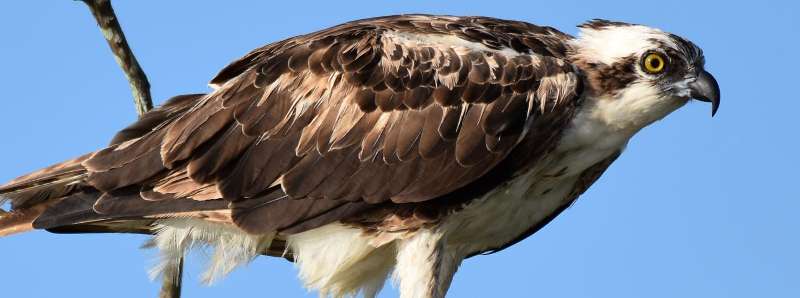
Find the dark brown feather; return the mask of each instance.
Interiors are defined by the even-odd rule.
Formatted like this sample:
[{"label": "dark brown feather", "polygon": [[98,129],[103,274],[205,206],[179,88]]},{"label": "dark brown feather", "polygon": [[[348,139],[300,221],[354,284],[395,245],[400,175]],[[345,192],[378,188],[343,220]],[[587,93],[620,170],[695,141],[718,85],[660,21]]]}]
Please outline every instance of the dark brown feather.
[{"label": "dark brown feather", "polygon": [[425,118],[419,139],[419,153],[422,158],[429,159],[435,157],[442,153],[447,148],[447,144],[440,134],[438,130],[443,120],[443,108],[438,106],[433,105],[426,108],[425,113],[426,113]]},{"label": "dark brown feather", "polygon": [[404,125],[400,130],[398,136],[395,152],[396,157],[398,157],[400,161],[406,162],[416,157],[419,153],[418,146],[420,137],[422,132],[422,128],[425,121],[425,111],[410,110],[405,113]]},{"label": "dark brown feather", "polygon": [[198,152],[197,156],[192,158],[189,162],[187,169],[189,176],[192,179],[200,183],[206,183],[214,181],[220,172],[233,161],[239,158],[242,153],[254,142],[256,138],[251,136],[245,135],[242,127],[234,123],[226,131],[223,135],[213,141],[207,149],[202,152]]},{"label": "dark brown feather", "polygon": [[462,118],[464,110],[463,106],[457,106],[455,107],[448,107],[444,108],[444,114],[438,128],[438,132],[441,137],[446,140],[451,140],[456,138],[460,129],[462,122]]},{"label": "dark brown feather", "polygon": [[485,144],[485,135],[480,125],[480,118],[486,106],[471,106],[466,113],[463,122],[465,123],[461,128],[455,144],[455,154],[457,162],[465,167],[473,166],[483,160],[489,152]]},{"label": "dark brown feather", "polygon": [[229,202],[221,199],[200,201],[184,198],[170,200],[156,201],[148,201],[141,198],[138,191],[119,190],[109,193],[103,193],[93,206],[94,211],[99,217],[132,218],[149,216],[168,215],[175,213],[187,212],[188,210],[197,211],[227,209]]},{"label": "dark brown feather", "polygon": [[485,133],[492,136],[496,136],[508,131],[520,131],[528,117],[527,113],[528,105],[526,98],[527,94],[505,94],[493,102],[488,105],[481,121],[482,126]]},{"label": "dark brown feather", "polygon": [[186,114],[167,129],[161,145],[161,154],[164,163],[167,167],[171,167],[177,162],[187,159],[192,153],[197,148],[211,138],[232,120],[233,114],[231,109],[223,109],[220,102],[212,101],[207,103],[204,107],[197,110],[190,114]]},{"label": "dark brown feather", "polygon": [[132,140],[141,137],[145,135],[154,129],[169,122],[178,115],[184,113],[196,104],[205,94],[188,94],[186,95],[180,95],[169,99],[161,106],[143,115],[135,122],[122,130],[115,135],[110,142],[110,146],[118,145],[126,141]]},{"label": "dark brown feather", "polygon": [[283,175],[281,179],[281,184],[285,193],[290,197],[299,199],[305,197],[322,183],[328,175],[336,170],[348,155],[349,151],[341,150],[337,150],[327,153],[324,159],[319,153],[313,153],[306,155],[296,164]]}]

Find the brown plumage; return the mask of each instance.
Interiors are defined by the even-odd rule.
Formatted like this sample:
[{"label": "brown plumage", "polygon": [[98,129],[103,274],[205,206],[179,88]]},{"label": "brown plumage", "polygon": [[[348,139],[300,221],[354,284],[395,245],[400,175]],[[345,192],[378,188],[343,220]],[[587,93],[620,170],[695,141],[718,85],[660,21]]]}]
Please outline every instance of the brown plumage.
[{"label": "brown plumage", "polygon": [[[526,23],[476,17],[398,16],[357,21],[261,47],[223,69],[210,83],[217,88],[211,93],[175,97],[119,133],[107,148],[81,158],[13,181],[0,189],[20,212],[45,204],[50,207],[32,225],[44,229],[113,227],[126,220],[146,225],[156,218],[201,211],[230,209],[233,223],[250,233],[295,233],[336,221],[346,221],[370,210],[427,210],[413,206],[458,206],[465,202],[456,193],[477,190],[473,197],[535,162],[535,154],[549,151],[578,104],[579,86],[576,71],[564,61],[567,50],[561,45],[568,36],[555,30]],[[463,44],[427,42],[453,35],[463,40]],[[508,162],[509,157],[525,155],[528,162]],[[133,229],[126,225],[125,230],[147,231],[146,226]],[[438,212],[423,212],[427,221]],[[550,92],[555,84],[561,92]],[[514,52],[497,50],[510,47]]]}]

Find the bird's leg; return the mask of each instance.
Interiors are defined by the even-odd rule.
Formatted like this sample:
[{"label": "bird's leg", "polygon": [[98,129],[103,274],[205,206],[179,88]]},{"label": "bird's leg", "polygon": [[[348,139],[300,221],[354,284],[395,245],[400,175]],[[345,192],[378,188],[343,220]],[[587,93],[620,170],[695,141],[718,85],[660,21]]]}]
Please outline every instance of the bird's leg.
[{"label": "bird's leg", "polygon": [[394,276],[399,282],[400,298],[441,298],[445,296],[454,275],[463,258],[452,252],[448,252],[444,237],[441,233],[434,230],[420,230],[415,236],[400,242],[397,258],[397,265]]}]

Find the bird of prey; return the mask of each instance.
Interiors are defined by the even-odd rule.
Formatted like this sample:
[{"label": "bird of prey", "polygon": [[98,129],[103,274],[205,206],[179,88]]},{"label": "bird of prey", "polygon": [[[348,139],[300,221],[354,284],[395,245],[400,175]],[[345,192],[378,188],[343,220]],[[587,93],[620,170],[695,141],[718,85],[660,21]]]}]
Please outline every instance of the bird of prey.
[{"label": "bird of prey", "polygon": [[152,233],[149,245],[160,250],[163,257],[155,272],[170,273],[187,250],[198,247],[214,248],[204,280],[212,281],[260,255],[283,257],[295,262],[304,285],[324,296],[376,295],[392,271],[402,298],[443,298],[460,263],[467,257],[502,250],[530,236],[563,211],[593,184],[620,154],[635,133],[694,99],[712,103],[712,116],[719,106],[720,92],[716,80],[705,70],[702,50],[684,38],[646,26],[597,19],[580,25],[577,38],[546,26],[496,18],[423,15],[400,15],[359,20],[265,45],[226,66],[210,81],[210,93],[175,96],[118,133],[108,147],[21,177],[0,187],[0,192],[13,208],[0,219],[0,235],[40,228],[54,233]]}]

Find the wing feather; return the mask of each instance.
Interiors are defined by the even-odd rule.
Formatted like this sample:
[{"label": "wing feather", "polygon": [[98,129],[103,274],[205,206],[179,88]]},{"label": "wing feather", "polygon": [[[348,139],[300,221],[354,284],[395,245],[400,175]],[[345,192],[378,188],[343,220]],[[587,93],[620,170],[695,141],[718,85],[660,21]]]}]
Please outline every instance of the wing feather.
[{"label": "wing feather", "polygon": [[[572,67],[564,61],[569,36],[549,28],[524,23],[487,18],[408,15],[356,21],[258,48],[222,70],[210,83],[216,88],[212,93],[176,101],[178,108],[151,113],[117,137],[111,147],[101,150],[82,163],[88,173],[85,183],[99,191],[93,210],[102,221],[231,207],[233,223],[249,232],[299,231],[349,217],[379,206],[452,200],[447,196],[480,179],[512,155],[519,167],[529,165],[556,143],[558,136],[579,103],[579,81]],[[81,195],[72,205],[84,208],[91,199]],[[70,222],[59,218],[58,225]]]}]

